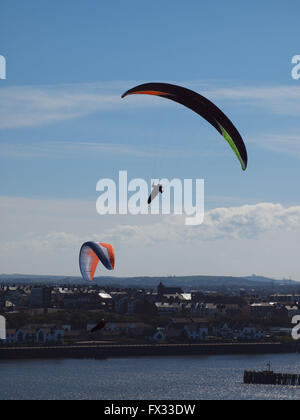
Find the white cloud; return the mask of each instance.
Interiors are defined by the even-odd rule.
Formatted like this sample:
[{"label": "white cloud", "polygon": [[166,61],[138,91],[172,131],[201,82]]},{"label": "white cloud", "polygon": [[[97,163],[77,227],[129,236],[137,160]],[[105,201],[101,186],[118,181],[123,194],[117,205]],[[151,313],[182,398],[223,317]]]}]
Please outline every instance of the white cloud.
[{"label": "white cloud", "polygon": [[282,153],[293,156],[293,157],[300,158],[300,135],[292,135],[284,134],[286,135],[274,134],[259,134],[255,137],[248,138],[248,141],[254,143],[260,147],[269,150],[280,153]]},{"label": "white cloud", "polygon": [[[95,112],[120,108],[125,105],[119,96],[128,88],[139,82],[91,83],[85,83],[69,85],[14,87],[7,87],[1,88],[0,105],[1,109],[0,120],[0,129],[4,129],[31,126],[37,126],[70,119],[81,118]],[[235,105],[263,107],[269,112],[284,115],[300,116],[300,87],[292,86],[259,87],[253,86],[234,86],[226,88],[217,88],[206,83],[181,81],[176,83],[187,86],[200,92],[212,100],[228,100]],[[157,106],[162,103],[168,107],[167,101],[161,101],[157,98],[140,98],[131,97],[126,104],[126,108],[137,106]]]},{"label": "white cloud", "polygon": [[300,115],[300,86],[277,86],[263,87],[249,86],[237,86],[235,87],[211,89],[204,93],[205,94],[212,99],[224,100],[228,100],[238,106],[253,106],[266,109],[270,113],[283,115],[298,116]]},{"label": "white cloud", "polygon": [[1,142],[0,157],[28,159],[38,158],[65,159],[67,155],[69,160],[72,156],[77,158],[84,153],[100,153],[103,155],[116,155],[123,156],[144,157],[160,159],[164,159],[183,158],[181,157],[189,158],[197,156],[208,156],[210,152],[200,150],[174,149],[159,147],[161,148],[140,145],[112,143],[100,141],[94,142],[89,141],[85,142],[48,141],[44,142],[32,142],[28,143],[14,142]]},{"label": "white cloud", "polygon": [[183,244],[190,241],[197,242],[215,241],[222,239],[248,239],[257,237],[266,232],[281,230],[289,231],[300,226],[300,206],[285,207],[280,204],[266,203],[226,208],[217,208],[206,212],[203,225],[195,227],[188,227],[184,225],[184,217],[178,216],[174,216],[164,217],[161,221],[147,225],[118,225],[106,231],[106,235],[113,240],[124,241],[142,242],[155,245],[156,241],[164,242],[177,241]]},{"label": "white cloud", "polygon": [[204,230],[204,235],[207,239],[212,240],[224,237],[241,238],[250,238],[255,237],[265,232],[279,230],[279,229],[290,230],[300,226],[300,206],[285,207],[280,204],[266,203],[260,203],[253,205],[247,205],[238,207],[226,208],[221,208],[212,210],[206,215],[205,222],[203,226]]},{"label": "white cloud", "polygon": [[90,86],[86,85],[68,85],[70,86],[22,87],[7,87],[1,89],[0,104],[2,111],[0,117],[0,128],[2,129],[41,125],[68,119],[80,118],[96,111],[113,107],[119,100],[116,94],[111,94],[97,90],[91,91]]},{"label": "white cloud", "polygon": [[0,250],[5,251],[18,252],[22,252],[25,250],[33,252],[45,252],[54,251],[59,249],[63,252],[65,249],[70,248],[76,246],[80,243],[80,238],[70,233],[62,232],[50,232],[43,235],[37,235],[33,233],[25,235],[25,237],[21,240],[11,240],[4,243],[0,244]]},{"label": "white cloud", "polygon": [[184,216],[97,216],[94,202],[88,202],[73,200],[52,200],[0,197],[0,207],[2,222],[2,228],[0,242],[0,272],[18,273],[73,275],[79,275],[78,264],[78,255],[81,244],[88,240],[110,242],[115,246],[117,257],[116,271],[110,273],[100,268],[99,274],[108,275],[149,275],[188,274],[245,275],[253,273],[268,275],[277,277],[285,275],[300,279],[298,257],[300,226],[300,206],[287,207],[280,204],[264,203],[226,208],[217,208],[207,212],[204,224],[196,227],[184,226]]}]

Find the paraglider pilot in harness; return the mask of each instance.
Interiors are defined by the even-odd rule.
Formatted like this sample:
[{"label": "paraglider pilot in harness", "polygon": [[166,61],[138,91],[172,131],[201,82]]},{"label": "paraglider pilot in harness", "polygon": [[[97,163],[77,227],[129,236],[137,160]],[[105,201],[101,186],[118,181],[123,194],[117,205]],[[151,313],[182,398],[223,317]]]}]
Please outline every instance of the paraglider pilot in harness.
[{"label": "paraglider pilot in harness", "polygon": [[160,193],[162,194],[163,192],[163,188],[162,184],[156,184],[158,185],[153,184],[152,187],[153,188],[151,193],[148,199],[148,204],[152,204],[151,203],[156,196],[157,196],[159,192]]}]

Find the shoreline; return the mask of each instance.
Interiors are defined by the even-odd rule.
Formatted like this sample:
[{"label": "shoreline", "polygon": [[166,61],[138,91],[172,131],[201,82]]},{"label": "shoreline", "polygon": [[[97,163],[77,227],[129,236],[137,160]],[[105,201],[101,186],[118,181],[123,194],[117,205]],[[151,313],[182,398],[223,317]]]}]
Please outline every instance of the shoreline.
[{"label": "shoreline", "polygon": [[0,348],[0,360],[43,359],[73,358],[82,359],[92,358],[95,359],[104,359],[112,357],[162,356],[215,355],[248,354],[295,353],[300,351],[300,346],[296,344],[266,343],[231,343],[219,344],[215,343],[213,344],[140,344],[88,345],[57,346],[49,347],[26,347]]}]

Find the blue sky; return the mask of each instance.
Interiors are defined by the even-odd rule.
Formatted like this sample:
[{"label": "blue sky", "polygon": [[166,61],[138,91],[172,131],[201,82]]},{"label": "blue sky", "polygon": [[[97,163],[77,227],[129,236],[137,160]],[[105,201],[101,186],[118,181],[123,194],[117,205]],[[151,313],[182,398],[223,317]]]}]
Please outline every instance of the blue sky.
[{"label": "blue sky", "polygon": [[[46,235],[57,238],[53,233],[74,234],[79,242],[92,233],[92,228],[78,232],[78,223],[84,224],[84,213],[65,231],[62,225],[58,233],[54,222],[50,229],[41,213],[41,231],[35,226],[28,203],[28,219],[25,227],[18,212],[12,221],[5,212],[22,211],[16,200],[31,200],[32,206],[55,205],[65,210],[73,202],[87,203],[91,213],[95,212],[96,184],[100,178],[117,178],[119,170],[127,169],[130,177],[205,178],[206,211],[264,203],[276,203],[296,213],[284,227],[277,240],[286,243],[294,243],[286,232],[298,228],[298,190],[300,150],[300,81],[291,79],[292,57],[299,53],[299,1],[260,2],[218,1],[211,3],[200,1],[78,1],[12,0],[1,4],[0,29],[0,52],[7,60],[7,80],[0,80],[0,155],[1,195],[5,232],[2,249],[11,249],[6,239],[16,234],[13,243],[20,248],[25,244],[29,256],[34,237],[37,244]],[[147,97],[120,99],[121,93],[137,84],[151,81],[163,81],[183,85],[203,94],[215,102],[233,121],[243,136],[248,150],[249,165],[244,174],[232,151],[214,129],[189,110],[159,98]],[[257,268],[263,274],[300,276],[294,259],[276,269],[277,252],[274,248],[268,267],[260,264],[263,255],[253,257],[248,265],[237,269],[225,258],[219,269],[223,274],[248,274]],[[36,267],[23,264],[11,269],[3,256],[3,271],[44,272],[54,267],[45,252],[43,265]],[[109,219],[101,220],[93,213],[98,238],[104,230],[109,238],[115,226],[124,227],[124,220]],[[68,267],[57,257],[57,273],[76,274],[76,269],[71,268],[77,249],[70,239]],[[116,245],[125,260],[119,274],[145,274],[142,265],[133,271],[123,242]],[[200,267],[190,262],[190,271],[180,267],[175,269],[182,274],[214,273],[204,257]],[[257,224],[251,225],[254,216],[247,214],[246,221],[257,240],[266,241],[265,230],[256,232]],[[169,266],[158,265],[156,274],[173,272],[171,252]],[[129,220],[126,225],[148,226],[152,221]],[[159,260],[167,248],[164,244],[157,255],[152,251],[151,258]],[[224,246],[213,234],[214,253]],[[279,223],[275,222],[267,232],[277,231]],[[240,245],[229,242],[229,249]],[[245,264],[246,257],[242,254],[239,259]],[[55,211],[58,227],[60,214]],[[255,212],[256,221],[263,216]],[[146,244],[142,256],[149,252]],[[246,234],[249,248],[251,239]]]},{"label": "blue sky", "polygon": [[291,0],[287,5],[284,1],[262,2],[219,1],[212,3],[200,1],[154,1],[149,3],[142,1],[72,1],[66,0],[49,2],[45,0],[13,1],[1,3],[1,48],[9,63],[9,84],[43,84],[72,83],[119,80],[152,80],[168,79],[172,80],[223,79],[245,82],[289,83],[289,60],[298,48],[298,22],[299,2]]}]

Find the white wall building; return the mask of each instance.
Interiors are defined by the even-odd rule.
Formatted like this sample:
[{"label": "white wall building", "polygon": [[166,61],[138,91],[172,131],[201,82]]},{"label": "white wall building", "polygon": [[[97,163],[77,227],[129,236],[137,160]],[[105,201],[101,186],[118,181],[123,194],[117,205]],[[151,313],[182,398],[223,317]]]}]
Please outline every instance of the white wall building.
[{"label": "white wall building", "polygon": [[6,340],[3,340],[4,344],[25,344],[30,343],[39,344],[54,343],[58,343],[62,342],[64,335],[64,330],[61,329],[43,328],[34,329],[29,327],[23,327],[25,328],[13,329],[7,329]]}]

